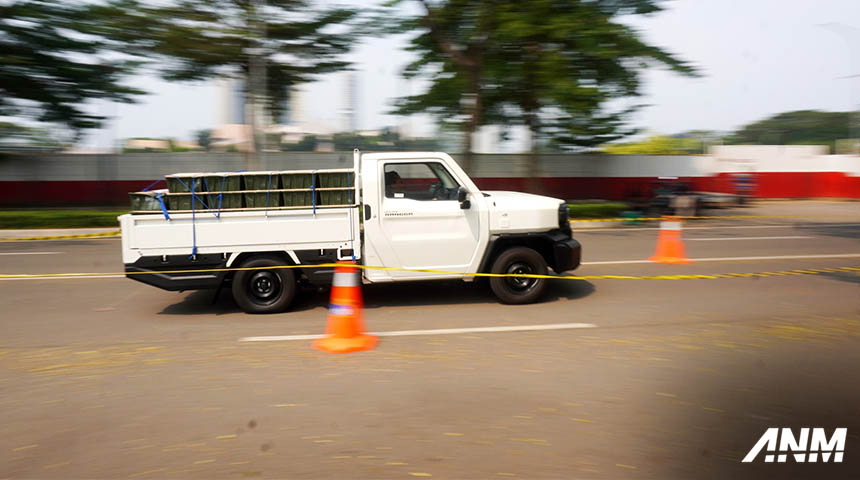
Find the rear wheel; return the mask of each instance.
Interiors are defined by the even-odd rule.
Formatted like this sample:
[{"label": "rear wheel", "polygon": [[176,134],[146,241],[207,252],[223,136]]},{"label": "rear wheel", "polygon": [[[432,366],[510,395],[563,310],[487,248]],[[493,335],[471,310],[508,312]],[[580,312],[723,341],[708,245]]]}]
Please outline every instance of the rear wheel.
[{"label": "rear wheel", "polygon": [[[540,299],[546,289],[547,279],[541,279],[522,277],[490,277],[490,286],[493,292],[502,303],[511,304],[525,304],[532,303]],[[505,251],[496,259],[491,270],[492,274],[522,274],[547,275],[547,266],[543,257],[535,250],[525,247],[514,247]]]},{"label": "rear wheel", "polygon": [[289,307],[295,295],[297,287],[295,275],[292,269],[277,268],[267,269],[261,267],[281,267],[285,265],[284,261],[274,256],[261,256],[250,258],[241,264],[239,268],[254,268],[254,270],[239,270],[233,279],[232,286],[233,297],[243,311],[254,314],[283,312]]}]

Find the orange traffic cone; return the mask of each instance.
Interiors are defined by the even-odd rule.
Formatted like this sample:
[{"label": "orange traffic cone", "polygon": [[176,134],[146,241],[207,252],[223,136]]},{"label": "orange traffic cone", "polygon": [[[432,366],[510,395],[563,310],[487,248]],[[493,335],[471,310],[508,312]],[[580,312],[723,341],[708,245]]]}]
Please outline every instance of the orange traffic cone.
[{"label": "orange traffic cone", "polygon": [[692,262],[690,259],[686,258],[684,246],[681,239],[682,223],[679,217],[665,216],[662,220],[655,253],[649,260],[654,262],[668,264],[688,264]]},{"label": "orange traffic cone", "polygon": [[325,337],[313,341],[313,348],[331,353],[345,353],[373,349],[378,341],[377,337],[363,334],[363,304],[360,287],[360,279],[357,268],[351,266],[352,262],[337,262],[343,266],[336,266],[332,285],[330,305]]}]

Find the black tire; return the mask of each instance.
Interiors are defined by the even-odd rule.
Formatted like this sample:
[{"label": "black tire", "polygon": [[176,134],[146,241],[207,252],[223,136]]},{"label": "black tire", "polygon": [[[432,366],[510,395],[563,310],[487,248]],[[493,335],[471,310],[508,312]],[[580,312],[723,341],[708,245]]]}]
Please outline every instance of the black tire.
[{"label": "black tire", "polygon": [[[547,279],[542,279],[507,277],[491,277],[489,282],[491,289],[495,295],[502,303],[511,304],[525,304],[532,303],[540,299],[547,286]],[[542,275],[547,275],[547,265],[543,257],[536,251],[526,247],[512,247],[502,253],[494,262],[491,270],[492,274],[520,273]]]},{"label": "black tire", "polygon": [[[279,269],[241,270],[237,272],[233,279],[232,286],[232,293],[235,300],[242,310],[251,314],[277,313],[285,311],[291,304],[296,294],[297,286],[295,274],[292,269],[277,268]],[[284,266],[285,262],[280,258],[273,256],[257,256],[249,259],[241,264],[239,268],[270,267]]]}]

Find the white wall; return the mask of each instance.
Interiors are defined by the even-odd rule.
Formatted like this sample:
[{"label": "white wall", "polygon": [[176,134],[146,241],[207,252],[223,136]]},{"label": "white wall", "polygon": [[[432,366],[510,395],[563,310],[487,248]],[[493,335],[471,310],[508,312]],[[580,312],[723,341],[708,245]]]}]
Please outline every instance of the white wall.
[{"label": "white wall", "polygon": [[715,159],[715,167],[717,172],[804,172],[823,171],[821,157],[827,157],[828,146],[782,145],[724,145],[710,147],[710,153]]},{"label": "white wall", "polygon": [[[820,147],[723,146],[714,148],[715,155],[596,155],[545,154],[538,157],[540,177],[654,178],[664,176],[705,177],[724,172],[843,172],[851,176],[860,176],[860,157],[848,155],[822,155]],[[246,169],[246,157],[241,154],[192,152],[188,153],[101,155],[40,154],[0,156],[0,181],[115,180],[151,180],[176,172],[233,171]],[[258,170],[350,168],[352,164],[352,152],[324,153],[264,153]],[[528,176],[529,157],[524,154],[474,154],[471,175],[480,178],[519,178]]]}]

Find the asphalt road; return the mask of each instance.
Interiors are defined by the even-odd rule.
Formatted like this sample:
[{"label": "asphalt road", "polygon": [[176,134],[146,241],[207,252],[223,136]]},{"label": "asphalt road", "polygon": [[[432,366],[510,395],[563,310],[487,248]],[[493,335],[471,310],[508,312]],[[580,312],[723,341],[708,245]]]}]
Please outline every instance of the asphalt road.
[{"label": "asphalt road", "polygon": [[[0,426],[0,478],[599,478],[858,477],[860,461],[860,274],[846,273],[709,280],[555,280],[545,301],[531,306],[502,306],[480,285],[446,282],[365,286],[365,322],[372,331],[589,323],[595,328],[562,330],[385,337],[374,351],[332,356],[310,349],[310,341],[240,342],[241,337],[323,333],[327,300],[325,292],[304,292],[292,313],[255,317],[240,312],[226,291],[214,304],[211,292],[169,293],[122,278],[0,280]],[[683,234],[691,266],[666,266],[641,262],[653,252],[657,231],[649,225],[574,232],[585,248],[581,275],[640,275],[690,273],[744,273],[860,265],[860,204],[839,202],[772,203],[731,213],[759,215],[801,215],[805,218],[689,221]],[[0,243],[0,273],[121,272],[118,239]],[[768,427],[849,427],[844,464],[741,464],[740,460]]]}]

